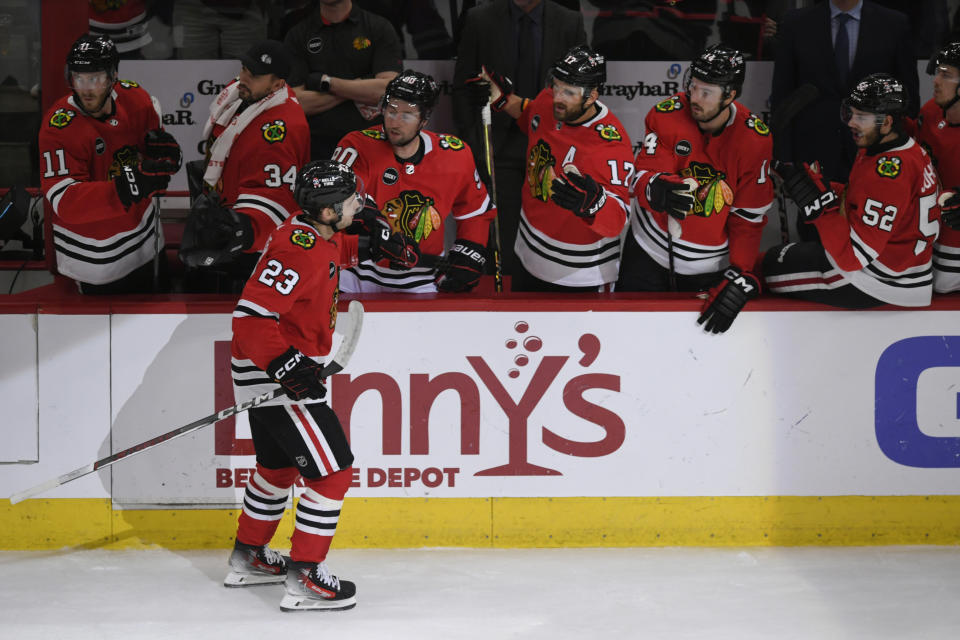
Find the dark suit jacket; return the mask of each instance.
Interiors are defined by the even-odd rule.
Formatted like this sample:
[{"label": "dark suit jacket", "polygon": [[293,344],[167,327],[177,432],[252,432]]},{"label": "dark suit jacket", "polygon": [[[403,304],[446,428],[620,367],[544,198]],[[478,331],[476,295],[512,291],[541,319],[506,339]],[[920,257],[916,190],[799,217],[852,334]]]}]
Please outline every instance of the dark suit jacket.
[{"label": "dark suit jacket", "polygon": [[[459,135],[471,145],[477,158],[483,158],[478,109],[467,104],[462,92],[464,80],[479,73],[482,65],[507,77],[516,77],[515,59],[517,47],[513,34],[513,28],[508,5],[513,0],[495,0],[490,4],[471,9],[467,14],[459,45],[454,77],[453,112]],[[539,82],[543,83],[549,69],[555,61],[575,45],[586,43],[586,38],[582,14],[562,7],[549,0],[544,0],[543,28]],[[514,158],[522,163],[525,152],[525,136],[516,125],[514,119],[504,113],[494,113],[492,143],[499,160],[506,154],[516,156],[519,147],[519,157]],[[518,143],[518,136],[524,136],[522,144]]]},{"label": "dark suit jacket", "polygon": [[809,8],[787,13],[779,29],[770,106],[775,114],[794,89],[808,82],[819,88],[819,99],[799,113],[784,131],[775,131],[775,154],[780,160],[807,161],[820,160],[829,179],[845,182],[856,150],[848,129],[840,120],[840,105],[857,81],[872,73],[885,72],[897,77],[904,85],[911,99],[910,114],[915,115],[919,106],[919,86],[916,60],[908,20],[903,14],[864,0],[856,52],[847,85],[841,83],[835,66],[831,31],[829,2],[824,2]]}]

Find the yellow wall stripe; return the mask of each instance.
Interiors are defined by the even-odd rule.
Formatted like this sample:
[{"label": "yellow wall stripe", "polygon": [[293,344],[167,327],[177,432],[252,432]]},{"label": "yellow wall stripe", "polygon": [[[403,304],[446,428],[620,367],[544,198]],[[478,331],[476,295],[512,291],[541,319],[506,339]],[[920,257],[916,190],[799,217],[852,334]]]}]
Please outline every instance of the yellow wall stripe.
[{"label": "yellow wall stripe", "polygon": [[[960,544],[960,496],[779,496],[757,497],[412,499],[396,498],[347,498],[334,544],[341,548],[390,548],[444,546],[467,547],[539,547],[815,545]],[[0,549],[40,550],[67,547],[139,548],[157,546],[173,549],[227,548],[232,545],[238,510],[200,509],[113,510],[108,499],[29,500],[14,506],[0,499]],[[273,545],[287,549],[293,529],[292,510],[286,511]]]}]

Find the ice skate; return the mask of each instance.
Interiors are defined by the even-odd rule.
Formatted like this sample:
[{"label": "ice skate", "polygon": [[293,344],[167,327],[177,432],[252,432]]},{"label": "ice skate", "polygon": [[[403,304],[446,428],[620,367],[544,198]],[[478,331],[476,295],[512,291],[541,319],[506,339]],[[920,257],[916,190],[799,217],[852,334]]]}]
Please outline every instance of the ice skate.
[{"label": "ice skate", "polygon": [[352,582],[339,579],[331,574],[324,563],[291,562],[286,578],[286,592],[279,607],[284,611],[319,610],[333,611],[353,608],[356,604],[356,585]]},{"label": "ice skate", "polygon": [[224,587],[242,587],[267,584],[279,584],[285,580],[289,559],[265,545],[261,546],[247,545],[237,541],[229,560],[231,571],[224,580]]}]

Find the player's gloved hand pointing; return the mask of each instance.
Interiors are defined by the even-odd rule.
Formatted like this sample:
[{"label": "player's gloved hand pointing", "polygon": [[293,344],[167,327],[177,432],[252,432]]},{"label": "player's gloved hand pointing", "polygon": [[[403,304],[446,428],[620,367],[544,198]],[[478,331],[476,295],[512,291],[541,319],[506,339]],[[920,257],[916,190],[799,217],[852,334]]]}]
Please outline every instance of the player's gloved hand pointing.
[{"label": "player's gloved hand pointing", "polygon": [[551,200],[559,206],[571,211],[576,215],[591,223],[599,210],[604,206],[606,199],[606,193],[601,185],[588,175],[581,175],[572,165],[568,165],[564,170],[565,181],[554,177],[551,187]]},{"label": "player's gloved hand pointing", "polygon": [[513,92],[513,83],[509,78],[494,71],[490,71],[484,65],[480,74],[466,80],[464,84],[467,92],[469,102],[477,107],[481,107],[489,103],[494,110],[499,111],[503,109]]},{"label": "player's gloved hand pointing", "polygon": [[665,213],[678,220],[683,220],[693,208],[695,199],[690,186],[678,175],[666,173],[660,173],[655,175],[647,182],[645,195],[652,209],[661,213]]},{"label": "player's gloved hand pointing", "polygon": [[284,392],[288,398],[297,401],[305,399],[322,399],[326,394],[326,388],[320,376],[322,369],[321,365],[311,359],[295,348],[291,346],[288,350],[278,357],[271,361],[266,370],[267,374],[283,387]]},{"label": "player's gloved hand pointing", "polygon": [[758,296],[760,292],[760,282],[754,275],[731,266],[724,272],[722,281],[711,289],[697,322],[706,332],[717,334],[722,333],[729,329],[738,314],[749,300]]}]

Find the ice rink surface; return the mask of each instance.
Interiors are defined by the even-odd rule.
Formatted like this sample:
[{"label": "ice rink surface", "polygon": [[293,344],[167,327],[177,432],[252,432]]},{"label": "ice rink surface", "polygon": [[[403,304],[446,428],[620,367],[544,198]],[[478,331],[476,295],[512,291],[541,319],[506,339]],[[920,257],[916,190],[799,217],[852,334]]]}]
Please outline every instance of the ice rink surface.
[{"label": "ice rink surface", "polygon": [[416,550],[334,550],[327,562],[335,574],[358,583],[358,606],[349,612],[279,612],[282,585],[234,589],[221,587],[229,551],[134,551],[66,550],[51,552],[0,552],[0,639],[64,639],[281,638],[339,640],[540,638],[554,640],[605,638],[803,639],[960,639],[960,547],[766,548],[738,549],[647,548],[643,549],[515,550],[424,549]]}]

